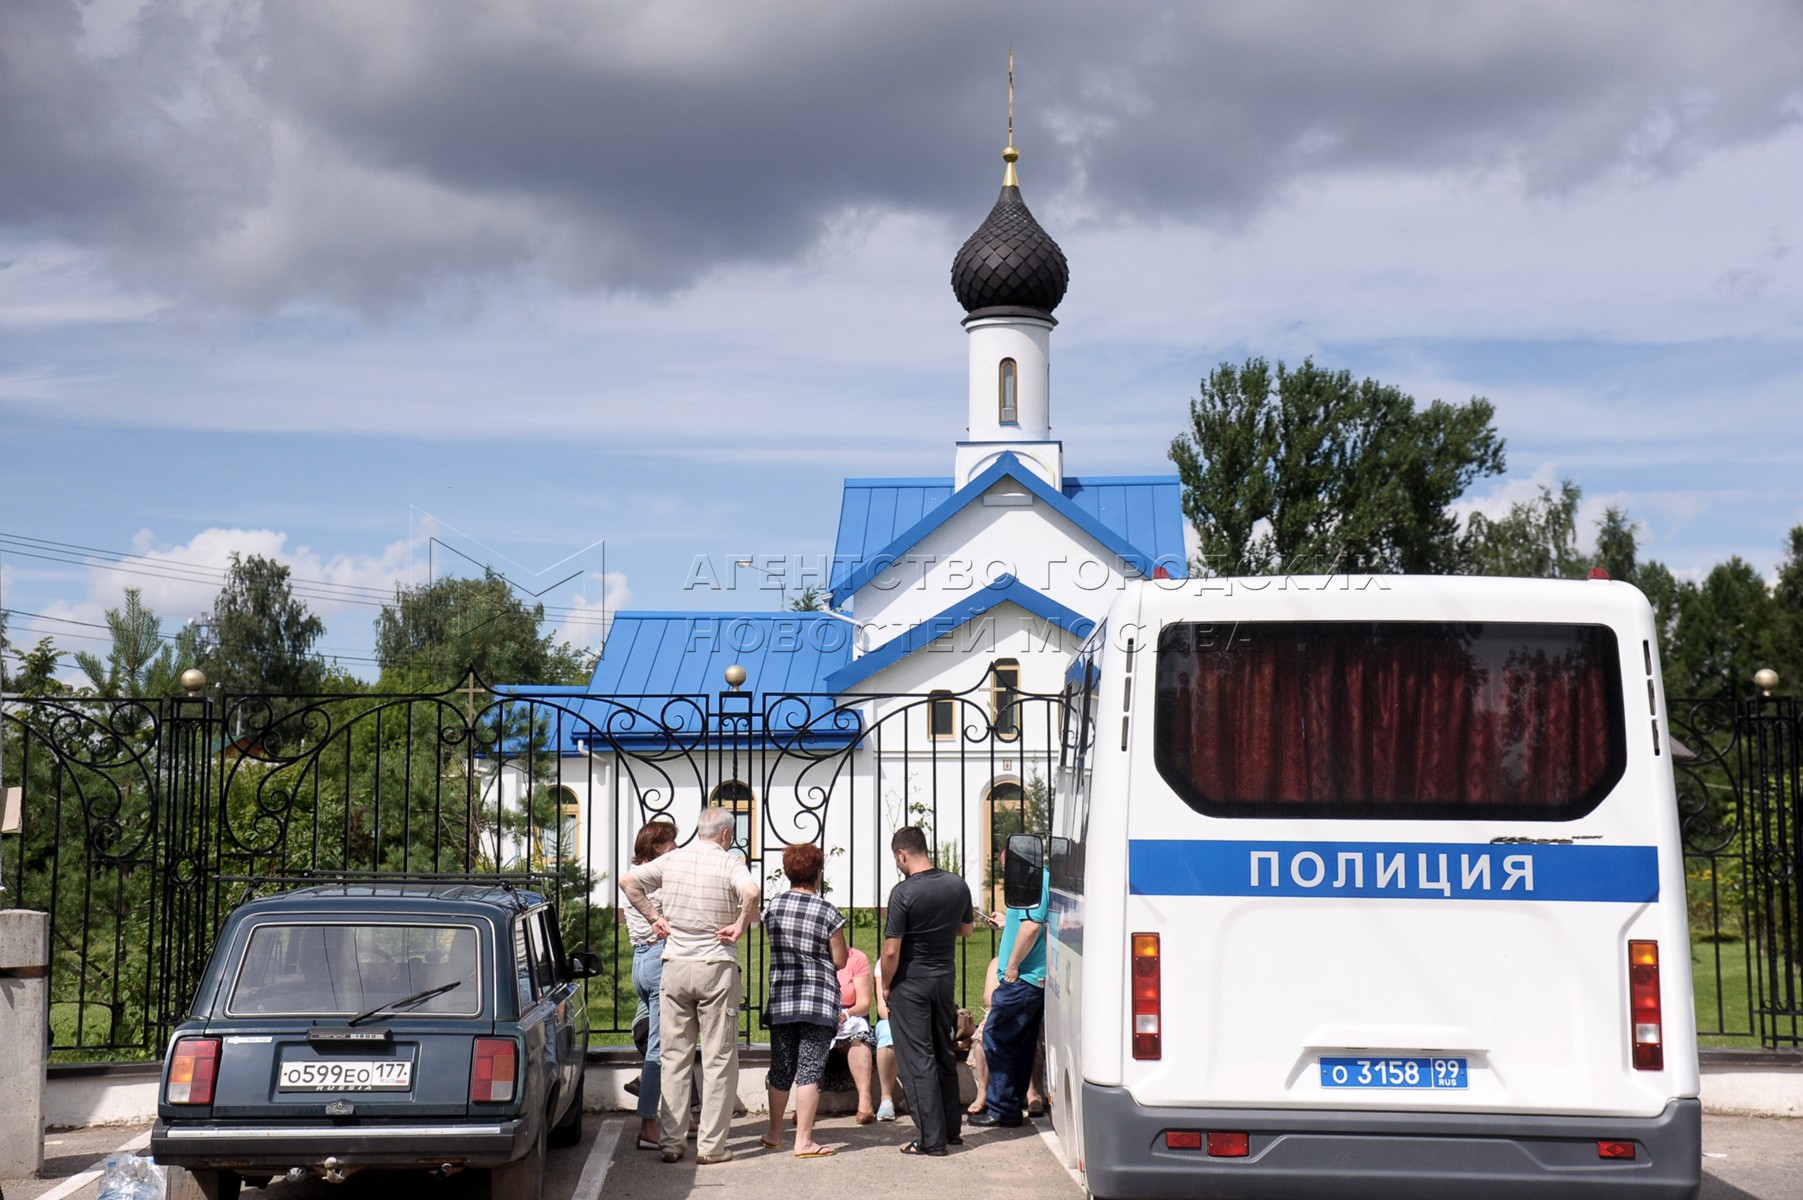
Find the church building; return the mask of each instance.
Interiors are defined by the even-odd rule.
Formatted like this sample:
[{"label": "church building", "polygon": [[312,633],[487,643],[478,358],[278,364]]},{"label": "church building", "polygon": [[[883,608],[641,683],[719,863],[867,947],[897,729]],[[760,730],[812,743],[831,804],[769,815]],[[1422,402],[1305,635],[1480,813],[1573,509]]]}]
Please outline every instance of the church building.
[{"label": "church building", "polygon": [[599,879],[612,881],[628,868],[633,835],[644,819],[667,813],[687,834],[703,804],[722,804],[740,813],[740,846],[761,876],[776,879],[784,845],[815,840],[828,849],[829,888],[840,903],[873,907],[892,882],[887,838],[901,824],[928,825],[944,868],[964,871],[980,898],[991,891],[993,857],[1002,834],[1043,821],[1059,751],[1066,670],[1126,579],[1187,576],[1180,483],[1177,475],[1099,476],[1077,474],[1054,425],[1052,355],[1056,310],[1070,282],[1066,256],[1022,198],[1011,131],[1000,196],[951,261],[951,281],[967,335],[968,383],[964,436],[951,442],[947,476],[845,479],[826,598],[831,610],[810,613],[627,611],[616,613],[590,684],[569,691],[555,726],[569,811],[586,813],[575,835]]}]

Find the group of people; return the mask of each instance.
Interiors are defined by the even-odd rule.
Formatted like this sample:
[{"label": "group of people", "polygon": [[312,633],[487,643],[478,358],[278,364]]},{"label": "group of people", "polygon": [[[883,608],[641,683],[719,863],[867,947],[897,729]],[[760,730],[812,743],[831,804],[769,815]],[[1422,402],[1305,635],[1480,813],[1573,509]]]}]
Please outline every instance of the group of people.
[{"label": "group of people", "polygon": [[[1027,1106],[1044,1005],[1046,891],[1036,909],[1008,911],[981,1037],[988,1078],[981,1110],[968,1115],[959,1102],[956,1046],[955,956],[958,939],[970,936],[977,919],[964,879],[935,867],[922,829],[905,826],[890,839],[899,881],[890,893],[879,963],[848,944],[845,915],[823,897],[824,854],[816,844],[792,845],[782,857],[789,890],[770,898],[761,912],[771,968],[765,1015],[771,1050],[768,1078],[769,1124],[761,1144],[780,1149],[791,1094],[796,1108],[792,1152],[800,1159],[834,1155],[813,1136],[822,1082],[833,1050],[841,1050],[858,1093],[858,1124],[895,1119],[895,1085],[901,1084],[917,1133],[900,1152],[937,1157],[961,1142],[964,1118],[977,1127],[1020,1125]],[[700,1050],[700,1112],[695,1131],[697,1163],[730,1161],[727,1139],[737,1091],[738,942],[757,916],[758,884],[733,846],[734,817],[727,809],[707,808],[690,843],[677,849],[677,828],[667,820],[648,823],[636,838],[632,868],[621,880],[634,952],[634,988],[653,1013],[639,1092],[639,1148],[659,1150],[664,1163],[681,1161],[690,1119],[691,1074]]]}]

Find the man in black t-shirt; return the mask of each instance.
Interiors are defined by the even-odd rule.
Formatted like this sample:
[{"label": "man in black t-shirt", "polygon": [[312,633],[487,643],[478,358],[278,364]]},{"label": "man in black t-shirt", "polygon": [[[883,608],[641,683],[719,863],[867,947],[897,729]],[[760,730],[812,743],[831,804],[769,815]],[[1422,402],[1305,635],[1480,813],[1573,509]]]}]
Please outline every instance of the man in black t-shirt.
[{"label": "man in black t-shirt", "polygon": [[891,837],[896,867],[904,877],[890,892],[881,961],[898,1064],[918,1137],[901,1148],[903,1154],[945,1156],[947,1143],[961,1144],[961,1115],[952,1032],[957,1018],[954,994],[956,941],[971,934],[974,914],[965,880],[934,867],[922,829],[904,826]]}]

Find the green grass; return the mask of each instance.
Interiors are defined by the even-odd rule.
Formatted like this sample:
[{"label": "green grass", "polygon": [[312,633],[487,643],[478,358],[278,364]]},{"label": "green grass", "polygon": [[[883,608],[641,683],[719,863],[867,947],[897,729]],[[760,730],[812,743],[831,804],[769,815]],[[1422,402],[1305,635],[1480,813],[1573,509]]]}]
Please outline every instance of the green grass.
[{"label": "green grass", "polygon": [[[1748,943],[1737,940],[1707,941],[1693,931],[1692,957],[1698,1044],[1702,1047],[1755,1049],[1759,1046],[1757,1018],[1751,1011],[1749,998],[1755,976],[1748,960],[1753,952]],[[1798,980],[1799,992],[1803,992],[1803,967],[1793,963],[1792,969]],[[1751,964],[1763,974],[1769,971],[1769,964]]]}]

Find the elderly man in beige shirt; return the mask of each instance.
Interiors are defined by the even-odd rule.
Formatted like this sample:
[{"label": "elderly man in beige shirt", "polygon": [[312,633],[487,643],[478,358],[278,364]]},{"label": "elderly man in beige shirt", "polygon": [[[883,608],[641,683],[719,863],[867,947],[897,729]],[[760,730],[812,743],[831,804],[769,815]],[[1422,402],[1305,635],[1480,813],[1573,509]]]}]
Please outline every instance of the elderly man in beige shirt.
[{"label": "elderly man in beige shirt", "polygon": [[691,843],[633,869],[621,878],[621,889],[634,907],[652,923],[653,933],[664,940],[660,1025],[663,1064],[659,1110],[661,1158],[667,1163],[682,1159],[695,1047],[701,1046],[701,1111],[696,1160],[705,1165],[732,1159],[726,1143],[737,1092],[737,1030],[741,984],[736,945],[758,911],[759,885],[740,856],[730,852],[735,825],[732,811],[712,806],[702,811]]}]

